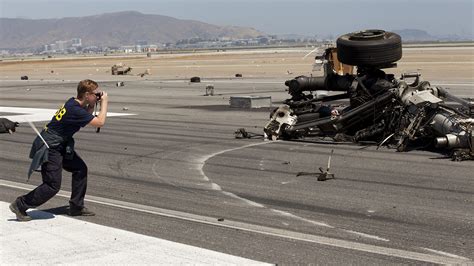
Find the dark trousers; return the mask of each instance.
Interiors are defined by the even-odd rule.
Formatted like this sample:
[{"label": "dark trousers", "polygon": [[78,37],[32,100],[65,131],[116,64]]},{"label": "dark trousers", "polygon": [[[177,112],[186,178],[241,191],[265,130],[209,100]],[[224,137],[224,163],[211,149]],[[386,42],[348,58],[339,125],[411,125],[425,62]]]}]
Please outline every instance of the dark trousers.
[{"label": "dark trousers", "polygon": [[72,191],[69,203],[71,208],[78,209],[82,209],[84,206],[84,199],[87,187],[87,174],[88,170],[84,161],[83,161],[75,151],[73,157],[71,160],[64,159],[63,155],[60,151],[49,149],[48,162],[44,163],[41,168],[42,179],[43,183],[27,194],[18,198],[17,203],[20,210],[26,210],[29,208],[34,208],[41,205],[50,199],[59,192],[61,185],[63,169],[72,173]]}]

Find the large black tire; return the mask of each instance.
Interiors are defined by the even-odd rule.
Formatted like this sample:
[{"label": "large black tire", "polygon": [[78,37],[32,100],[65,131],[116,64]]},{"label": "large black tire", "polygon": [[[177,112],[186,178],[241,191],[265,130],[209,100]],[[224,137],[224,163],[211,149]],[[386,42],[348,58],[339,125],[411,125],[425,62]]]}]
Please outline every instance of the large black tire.
[{"label": "large black tire", "polygon": [[392,32],[386,32],[382,30],[365,30],[363,31],[350,33],[340,36],[337,40],[337,52],[338,60],[343,63],[349,65],[358,66],[373,67],[382,66],[393,63],[401,59],[402,53],[401,37],[397,34]]}]

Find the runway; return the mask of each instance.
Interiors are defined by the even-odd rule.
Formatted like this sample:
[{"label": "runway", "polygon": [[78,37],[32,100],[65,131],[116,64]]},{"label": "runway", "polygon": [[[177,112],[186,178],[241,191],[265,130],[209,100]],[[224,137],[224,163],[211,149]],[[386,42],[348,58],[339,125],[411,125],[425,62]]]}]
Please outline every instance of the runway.
[{"label": "runway", "polygon": [[[398,153],[394,150],[352,145],[330,145],[310,143],[235,139],[233,133],[239,127],[260,134],[269,116],[270,108],[254,109],[231,109],[228,102],[231,95],[268,95],[276,105],[287,98],[284,85],[269,79],[244,79],[227,81],[214,81],[216,96],[204,96],[206,81],[196,84],[171,80],[150,79],[146,81],[127,81],[124,87],[115,87],[115,81],[99,81],[101,88],[109,93],[109,112],[134,115],[109,117],[106,125],[98,135],[93,128],[83,128],[75,137],[77,151],[89,166],[87,204],[97,215],[79,220],[206,249],[261,262],[284,264],[308,263],[327,264],[345,264],[472,263],[474,251],[472,202],[474,193],[474,161],[453,162],[439,154],[425,151]],[[0,201],[9,202],[41,182],[36,172],[26,184],[26,172],[30,162],[27,156],[35,133],[24,123],[14,135],[0,134]],[[75,81],[31,81],[24,83],[2,81],[0,106],[49,109],[53,111],[75,92]],[[64,215],[71,184],[69,174],[64,172],[62,192],[39,209],[60,217]],[[331,149],[335,149],[332,164],[336,179],[320,182],[310,176],[295,176],[299,171],[314,172],[326,163]],[[470,86],[445,81],[440,77],[439,83],[451,84],[453,93],[470,94]],[[40,129],[46,122],[39,121],[34,124]],[[21,225],[8,225],[13,230]],[[5,112],[0,115],[16,116]]]}]

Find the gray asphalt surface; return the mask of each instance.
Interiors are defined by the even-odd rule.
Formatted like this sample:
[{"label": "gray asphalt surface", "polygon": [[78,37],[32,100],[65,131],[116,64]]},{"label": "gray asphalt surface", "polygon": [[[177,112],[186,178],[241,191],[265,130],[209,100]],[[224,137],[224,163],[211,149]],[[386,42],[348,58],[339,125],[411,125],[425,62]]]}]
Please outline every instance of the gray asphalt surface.
[{"label": "gray asphalt surface", "polygon": [[[88,207],[97,212],[98,216],[79,219],[266,262],[282,264],[310,263],[327,264],[402,264],[413,263],[456,262],[474,259],[474,214],[473,210],[474,180],[474,161],[452,162],[441,154],[424,151],[397,152],[389,149],[351,145],[332,145],[301,142],[265,142],[259,139],[239,140],[234,138],[233,132],[240,127],[259,134],[269,117],[269,108],[251,110],[231,109],[228,102],[231,95],[271,95],[275,105],[287,98],[282,81],[236,79],[232,80],[208,80],[195,84],[182,81],[143,80],[126,82],[124,87],[116,87],[113,81],[98,82],[109,94],[111,111],[137,114],[133,116],[108,118],[106,125],[98,135],[93,128],[85,128],[75,135],[77,151],[89,166],[88,200]],[[76,81],[53,82],[43,81],[4,82],[0,86],[0,106],[45,108],[56,109],[68,98],[75,95]],[[40,174],[34,174],[30,182],[26,184],[26,172],[29,165],[28,152],[35,134],[26,124],[22,124],[14,135],[0,134],[0,181],[10,181],[19,184],[36,185],[40,183]],[[312,176],[295,176],[299,172],[316,172],[319,167],[325,165],[333,148],[332,169],[337,178],[320,183]],[[67,198],[59,195],[40,208],[64,216]],[[9,202],[27,191],[12,185],[0,185],[0,200]],[[463,95],[470,94],[471,86],[451,84],[452,92]],[[70,191],[70,175],[64,171],[62,190]],[[211,83],[215,85],[215,96],[204,96],[205,86]],[[36,122],[39,129],[48,122]]]}]

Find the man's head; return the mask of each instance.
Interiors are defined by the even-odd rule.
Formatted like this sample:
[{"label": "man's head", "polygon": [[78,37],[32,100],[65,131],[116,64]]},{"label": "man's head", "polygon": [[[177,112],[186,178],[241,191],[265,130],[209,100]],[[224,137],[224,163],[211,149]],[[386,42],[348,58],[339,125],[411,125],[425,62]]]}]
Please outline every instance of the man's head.
[{"label": "man's head", "polygon": [[96,97],[95,93],[99,92],[98,91],[98,83],[92,80],[87,79],[79,82],[77,89],[77,99],[81,100],[85,100],[88,103],[95,103],[96,101]]}]

